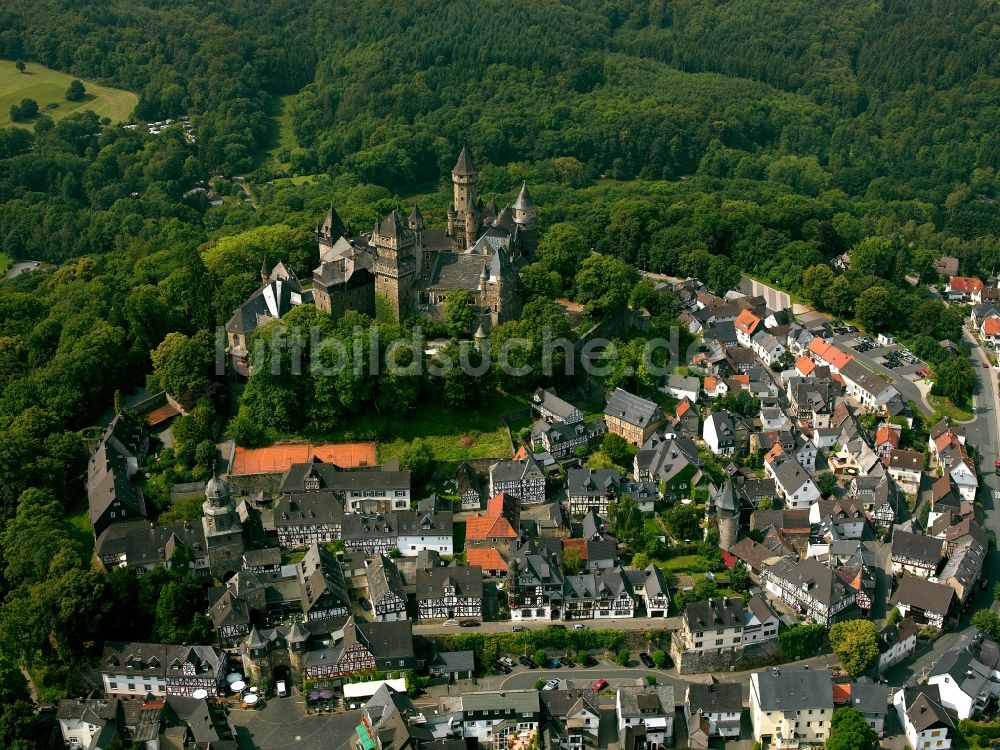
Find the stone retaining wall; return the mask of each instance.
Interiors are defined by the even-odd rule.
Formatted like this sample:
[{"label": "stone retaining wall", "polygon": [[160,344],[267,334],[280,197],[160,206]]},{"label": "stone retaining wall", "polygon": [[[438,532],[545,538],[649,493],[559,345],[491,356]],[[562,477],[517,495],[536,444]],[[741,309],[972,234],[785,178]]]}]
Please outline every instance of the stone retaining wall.
[{"label": "stone retaining wall", "polygon": [[671,653],[679,675],[729,671],[731,667],[741,670],[767,665],[780,656],[780,644],[777,638],[745,647],[742,651],[722,653],[701,653],[693,651],[678,651],[676,645],[672,646]]}]

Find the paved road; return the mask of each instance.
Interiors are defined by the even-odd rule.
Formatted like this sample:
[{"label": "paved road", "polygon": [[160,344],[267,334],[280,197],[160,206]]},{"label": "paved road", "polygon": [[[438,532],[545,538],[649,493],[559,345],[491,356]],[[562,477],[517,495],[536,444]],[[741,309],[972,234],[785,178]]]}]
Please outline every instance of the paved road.
[{"label": "paved road", "polygon": [[[442,623],[420,624],[413,625],[413,633],[423,635],[450,634],[466,632],[499,633],[512,632],[513,626],[518,625],[530,630],[541,630],[554,623],[543,621],[527,621],[516,623],[509,621],[485,622],[475,628],[464,628],[454,625],[447,626]],[[660,618],[642,618],[603,619],[586,622],[586,628],[594,630],[620,630],[635,631],[669,629],[676,630],[680,625],[680,617]],[[572,628],[574,623],[559,622],[567,628]]]},{"label": "paved road", "polygon": [[[979,384],[973,398],[974,419],[964,425],[968,443],[976,447],[981,455],[982,484],[979,497],[981,503],[983,523],[986,529],[1000,537],[1000,504],[997,500],[1000,484],[994,470],[994,462],[999,458],[997,437],[1000,433],[997,420],[998,416],[997,374],[994,368],[981,368],[981,362],[988,362],[986,352],[966,330],[962,333],[972,348],[972,359],[977,362],[976,372]],[[921,644],[917,656],[907,664],[900,665],[890,670],[887,675],[891,684],[903,684],[908,679],[924,675],[944,653],[960,648],[974,635],[969,625],[970,615],[980,608],[989,606],[992,599],[993,586],[1000,578],[1000,556],[995,548],[990,548],[987,555],[982,575],[989,580],[987,591],[975,592],[977,600],[962,618],[956,631],[947,633],[938,638],[931,647]]]}]

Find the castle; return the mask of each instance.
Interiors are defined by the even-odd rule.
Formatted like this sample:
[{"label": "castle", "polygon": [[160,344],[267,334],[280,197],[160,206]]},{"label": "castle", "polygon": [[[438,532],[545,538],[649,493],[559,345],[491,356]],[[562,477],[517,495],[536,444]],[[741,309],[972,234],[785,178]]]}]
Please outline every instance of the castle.
[{"label": "castle", "polygon": [[482,325],[487,327],[519,317],[521,304],[518,269],[533,258],[537,242],[537,209],[524,183],[514,204],[498,211],[495,199],[486,204],[477,193],[478,174],[467,149],[463,148],[452,171],[453,199],[447,211],[447,229],[427,229],[418,206],[414,206],[407,219],[396,209],[369,233],[351,237],[332,205],[322,225],[315,228],[322,263],[313,272],[313,295],[316,306],[337,318],[352,309],[374,316],[376,293],[389,303],[397,322],[415,313],[440,317],[449,291],[465,291],[471,294]]}]

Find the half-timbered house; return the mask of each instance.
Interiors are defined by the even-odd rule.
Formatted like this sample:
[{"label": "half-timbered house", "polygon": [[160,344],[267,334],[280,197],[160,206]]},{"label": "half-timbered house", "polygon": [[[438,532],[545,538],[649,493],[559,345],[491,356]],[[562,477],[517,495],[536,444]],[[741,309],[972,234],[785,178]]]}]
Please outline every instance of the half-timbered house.
[{"label": "half-timbered house", "polygon": [[478,566],[457,566],[417,570],[416,582],[416,597],[419,620],[482,618],[483,592],[483,572]]}]

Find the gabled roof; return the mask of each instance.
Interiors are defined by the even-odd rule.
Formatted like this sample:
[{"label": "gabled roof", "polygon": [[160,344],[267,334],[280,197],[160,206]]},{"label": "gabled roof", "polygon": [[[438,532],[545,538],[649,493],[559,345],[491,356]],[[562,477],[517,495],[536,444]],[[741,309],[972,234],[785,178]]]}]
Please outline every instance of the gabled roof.
[{"label": "gabled roof", "polygon": [[924,611],[943,615],[947,615],[954,597],[954,591],[950,586],[929,581],[921,577],[906,573],[900,581],[899,585],[890,602],[894,606],[900,604],[918,607]]},{"label": "gabled roof", "polygon": [[629,424],[644,427],[657,423],[663,418],[658,406],[653,402],[625,391],[618,387],[613,393],[604,410],[605,416],[618,418]]},{"label": "gabled roof", "polygon": [[490,539],[517,539],[520,511],[520,501],[514,496],[501,492],[488,501],[486,511],[482,514],[478,513],[466,520],[466,541],[486,541]]},{"label": "gabled roof", "polygon": [[752,335],[761,324],[761,318],[755,315],[748,309],[744,309],[739,314],[733,323],[738,331],[747,335]]},{"label": "gabled roof", "polygon": [[827,669],[813,669],[807,666],[803,667],[782,666],[770,668],[752,675],[753,681],[757,683],[759,704],[762,711],[791,711],[803,709],[833,709],[833,685],[830,673]]},{"label": "gabled roof", "polygon": [[967,294],[982,290],[983,286],[983,282],[979,279],[974,277],[968,277],[954,276],[950,279],[949,286],[951,290]]},{"label": "gabled roof", "polygon": [[484,570],[495,570],[508,571],[508,564],[503,558],[498,550],[492,546],[485,548],[470,548],[466,549],[466,560],[469,565],[478,567]]}]

